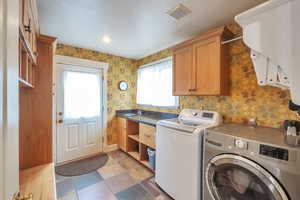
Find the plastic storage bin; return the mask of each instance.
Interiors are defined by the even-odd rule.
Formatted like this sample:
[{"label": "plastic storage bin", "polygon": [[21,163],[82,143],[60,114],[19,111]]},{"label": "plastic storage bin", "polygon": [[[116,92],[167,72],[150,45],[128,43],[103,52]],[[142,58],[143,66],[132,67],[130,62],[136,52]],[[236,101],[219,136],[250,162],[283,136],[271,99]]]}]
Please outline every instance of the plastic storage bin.
[{"label": "plastic storage bin", "polygon": [[147,149],[149,160],[150,168],[154,170],[155,170],[155,159],[156,153],[154,149],[148,148]]}]

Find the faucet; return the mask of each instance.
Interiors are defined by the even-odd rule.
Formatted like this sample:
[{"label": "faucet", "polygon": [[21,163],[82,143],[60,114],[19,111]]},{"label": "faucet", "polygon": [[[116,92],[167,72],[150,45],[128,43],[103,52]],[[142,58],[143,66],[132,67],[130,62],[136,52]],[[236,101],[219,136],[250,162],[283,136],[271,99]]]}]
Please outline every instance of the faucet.
[{"label": "faucet", "polygon": [[142,111],[140,110],[138,110],[137,113],[137,115],[141,116],[142,115]]}]

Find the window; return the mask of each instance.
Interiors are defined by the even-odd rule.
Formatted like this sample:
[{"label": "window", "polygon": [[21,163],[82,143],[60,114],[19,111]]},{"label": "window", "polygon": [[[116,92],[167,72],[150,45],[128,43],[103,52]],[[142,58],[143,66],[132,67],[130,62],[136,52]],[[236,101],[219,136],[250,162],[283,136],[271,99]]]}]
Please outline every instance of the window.
[{"label": "window", "polygon": [[172,96],[172,78],[173,80],[172,71],[172,58],[167,58],[169,59],[159,61],[140,68],[138,69],[137,92],[137,104],[142,105],[146,105],[162,107],[178,107],[179,102],[178,97]]},{"label": "window", "polygon": [[95,117],[99,116],[100,112],[100,82],[99,73],[92,73],[69,71],[64,71],[64,111],[65,115],[64,115],[66,119],[71,119],[82,118]]}]

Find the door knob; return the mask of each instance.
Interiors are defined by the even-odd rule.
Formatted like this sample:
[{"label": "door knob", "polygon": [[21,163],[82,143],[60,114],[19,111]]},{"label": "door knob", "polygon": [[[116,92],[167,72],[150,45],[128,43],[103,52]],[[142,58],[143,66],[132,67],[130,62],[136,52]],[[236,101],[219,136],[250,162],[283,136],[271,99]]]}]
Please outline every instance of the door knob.
[{"label": "door knob", "polygon": [[57,123],[63,123],[63,120],[61,119],[57,121],[59,122]]},{"label": "door knob", "polygon": [[13,197],[13,199],[11,200],[33,200],[33,194],[31,193],[27,195],[23,196],[19,193],[16,193]]}]

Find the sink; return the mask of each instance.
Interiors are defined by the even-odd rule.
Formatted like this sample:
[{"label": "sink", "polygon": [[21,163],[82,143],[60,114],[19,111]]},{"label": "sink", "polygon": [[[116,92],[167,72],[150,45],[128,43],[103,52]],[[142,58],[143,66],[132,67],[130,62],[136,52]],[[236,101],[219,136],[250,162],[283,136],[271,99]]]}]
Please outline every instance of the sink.
[{"label": "sink", "polygon": [[128,118],[139,121],[143,121],[151,124],[156,124],[157,120],[151,118],[138,115],[134,115],[136,116],[132,116]]},{"label": "sink", "polygon": [[126,113],[128,114],[123,114],[124,117],[130,117],[137,116],[137,114],[133,113]]}]

